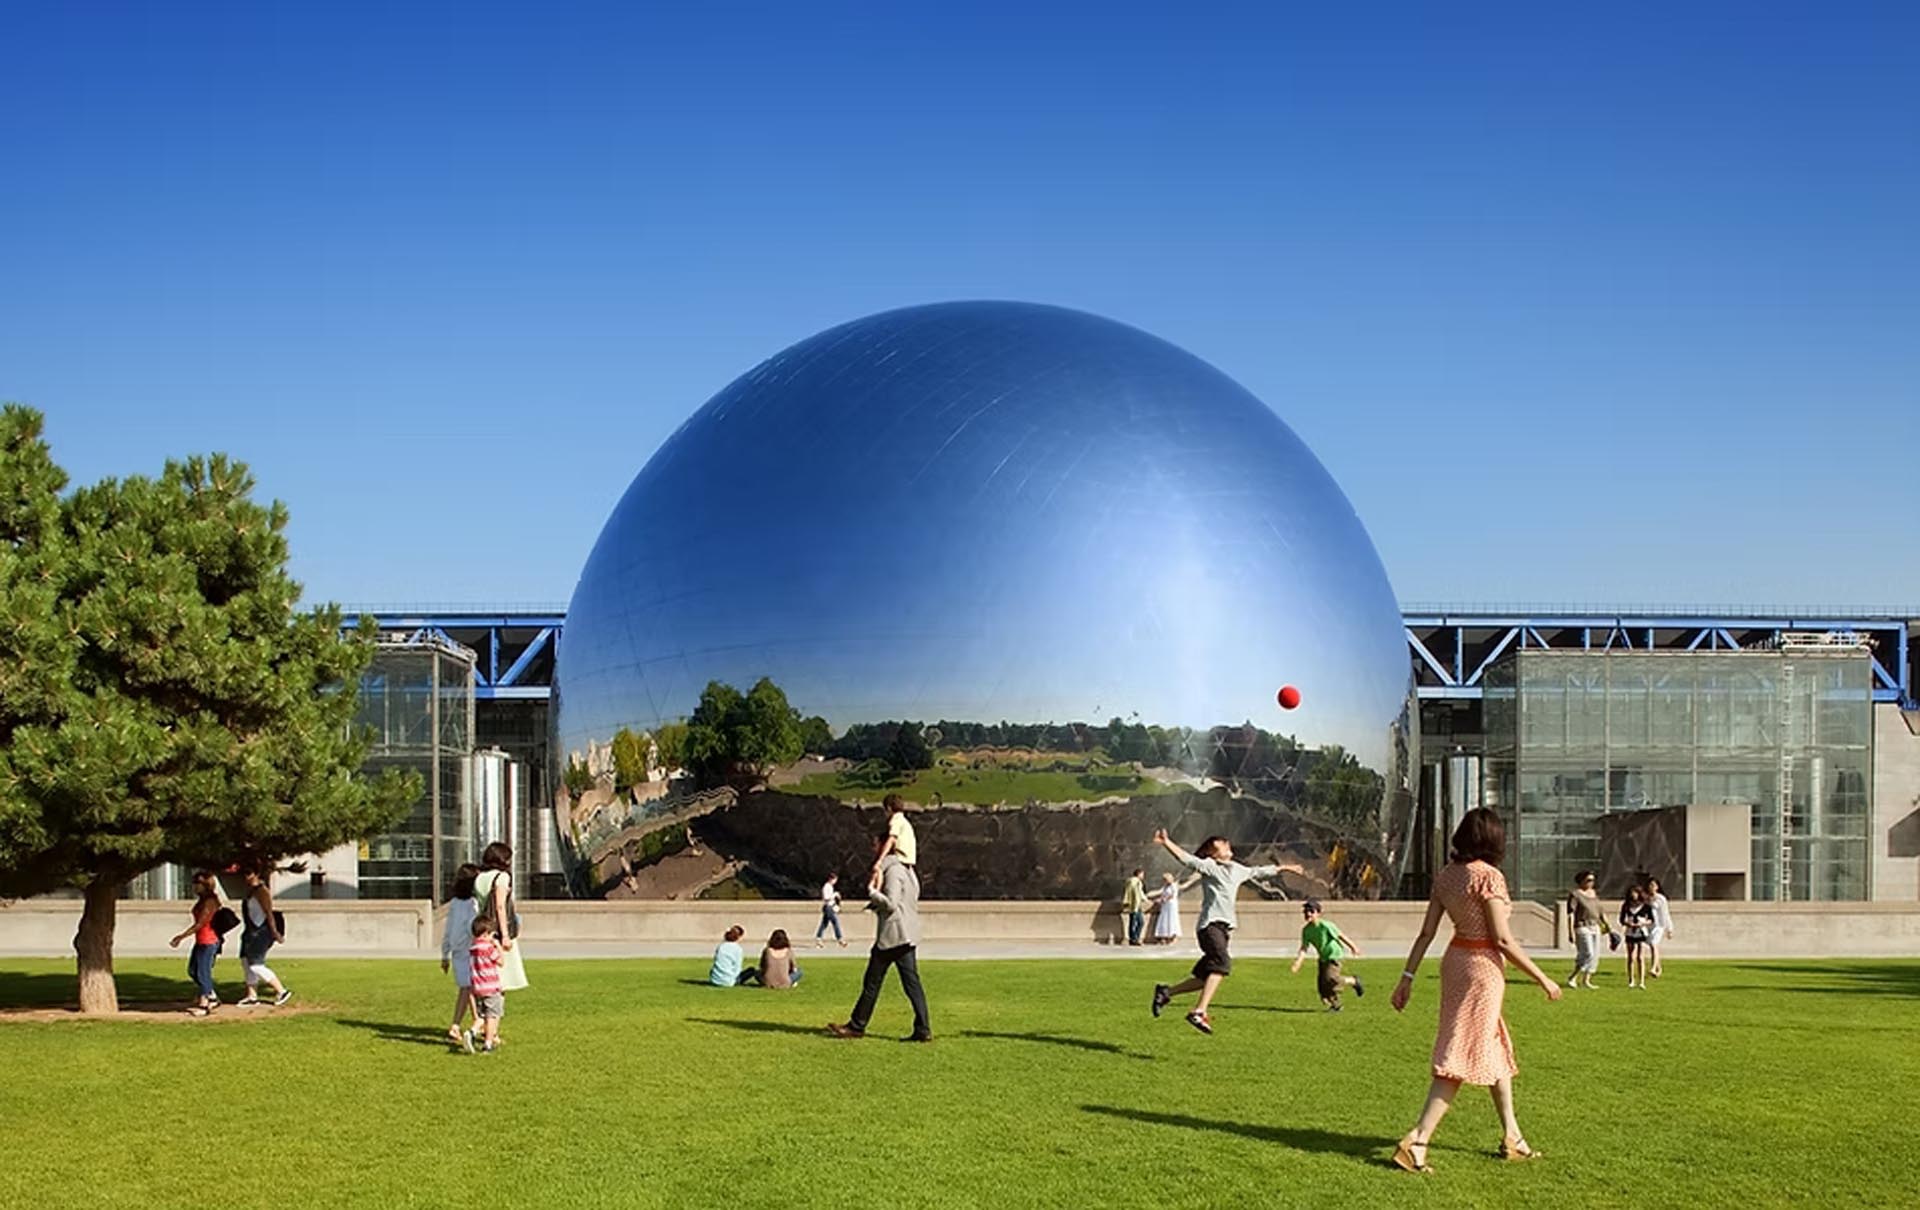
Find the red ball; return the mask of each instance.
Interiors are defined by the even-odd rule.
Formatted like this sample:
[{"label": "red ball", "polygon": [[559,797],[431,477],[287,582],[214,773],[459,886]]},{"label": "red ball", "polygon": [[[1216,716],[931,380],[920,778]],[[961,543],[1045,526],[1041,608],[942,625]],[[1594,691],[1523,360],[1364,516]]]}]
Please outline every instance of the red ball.
[{"label": "red ball", "polygon": [[1278,690],[1277,698],[1279,705],[1286,710],[1292,710],[1298,707],[1301,701],[1301,693],[1295,686],[1285,685]]}]

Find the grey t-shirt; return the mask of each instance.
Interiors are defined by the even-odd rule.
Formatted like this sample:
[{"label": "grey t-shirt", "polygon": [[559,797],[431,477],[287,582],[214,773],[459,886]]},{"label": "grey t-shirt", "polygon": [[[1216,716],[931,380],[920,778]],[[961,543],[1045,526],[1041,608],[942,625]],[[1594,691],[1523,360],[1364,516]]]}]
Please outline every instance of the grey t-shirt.
[{"label": "grey t-shirt", "polygon": [[1201,876],[1202,906],[1196,928],[1203,929],[1215,922],[1222,922],[1230,929],[1237,926],[1235,903],[1239,886],[1250,878],[1276,876],[1281,872],[1277,865],[1250,867],[1231,861],[1225,862],[1187,854],[1185,864]]}]

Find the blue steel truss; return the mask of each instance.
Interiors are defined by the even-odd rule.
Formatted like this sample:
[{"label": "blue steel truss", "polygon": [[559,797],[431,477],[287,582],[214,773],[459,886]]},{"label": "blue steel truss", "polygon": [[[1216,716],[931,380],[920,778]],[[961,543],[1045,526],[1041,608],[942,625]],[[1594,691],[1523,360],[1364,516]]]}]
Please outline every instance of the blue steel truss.
[{"label": "blue steel truss", "polygon": [[1914,708],[1913,667],[1909,645],[1910,620],[1891,616],[1722,616],[1577,614],[1539,615],[1407,612],[1404,619],[1419,697],[1432,700],[1479,700],[1486,671],[1510,649],[1603,651],[1612,650],[1734,650],[1762,648],[1777,643],[1784,634],[1849,632],[1860,636],[1869,649],[1875,700]]},{"label": "blue steel truss", "polygon": [[382,632],[404,635],[423,635],[463,645],[476,653],[476,699],[481,700],[546,700],[551,692],[554,659],[565,615],[559,610],[526,613],[441,611],[409,613],[368,610]]},{"label": "blue steel truss", "polygon": [[[1580,613],[1408,612],[1403,618],[1418,694],[1428,700],[1478,700],[1487,669],[1511,649],[1600,650],[1733,650],[1762,647],[1791,632],[1854,632],[1869,646],[1876,700],[1915,709],[1914,661],[1908,638],[1913,621],[1897,615],[1849,616],[1625,614]],[[476,694],[480,700],[545,700],[550,695],[555,654],[562,637],[564,611],[552,609],[531,611],[369,611],[382,631],[404,634],[427,633],[477,651]]]}]

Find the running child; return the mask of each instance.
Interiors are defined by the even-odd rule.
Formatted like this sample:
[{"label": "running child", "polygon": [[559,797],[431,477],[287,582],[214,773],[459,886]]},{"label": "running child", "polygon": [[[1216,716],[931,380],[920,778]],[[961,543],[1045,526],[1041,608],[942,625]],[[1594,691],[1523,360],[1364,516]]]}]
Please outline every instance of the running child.
[{"label": "running child", "polygon": [[[475,918],[471,926],[471,998],[482,1034],[481,1053],[491,1053],[497,1048],[499,1024],[504,1012],[504,998],[501,975],[502,949],[494,935],[495,923],[489,916],[481,915]],[[469,1054],[476,1052],[473,1030],[462,1032],[462,1045]]]},{"label": "running child", "polygon": [[1210,836],[1200,847],[1198,855],[1188,853],[1170,839],[1164,828],[1154,833],[1154,841],[1164,847],[1174,859],[1200,876],[1203,901],[1196,932],[1202,953],[1189,978],[1173,986],[1155,984],[1150,1010],[1157,1018],[1173,998],[1195,991],[1201,992],[1196,1007],[1185,1016],[1188,1023],[1205,1035],[1213,1032],[1208,1009],[1223,979],[1231,973],[1230,935],[1237,922],[1235,902],[1239,886],[1250,878],[1277,876],[1281,871],[1277,865],[1250,867],[1234,862],[1232,844],[1223,836]]},{"label": "running child", "polygon": [[1304,925],[1301,936],[1301,947],[1291,967],[1291,973],[1297,973],[1310,952],[1318,956],[1318,993],[1328,1012],[1341,1012],[1340,992],[1344,986],[1351,986],[1357,997],[1364,996],[1364,988],[1357,976],[1343,975],[1340,962],[1345,955],[1362,956],[1357,946],[1331,921],[1323,918],[1322,904],[1317,900],[1308,898],[1303,904]]}]

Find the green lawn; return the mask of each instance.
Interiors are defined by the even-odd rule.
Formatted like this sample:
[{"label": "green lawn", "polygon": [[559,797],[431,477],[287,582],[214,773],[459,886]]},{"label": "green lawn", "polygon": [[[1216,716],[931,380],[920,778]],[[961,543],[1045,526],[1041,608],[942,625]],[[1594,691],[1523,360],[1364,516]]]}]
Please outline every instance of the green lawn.
[{"label": "green lawn", "polygon": [[[532,988],[512,996],[501,1054],[467,1058],[441,1045],[449,987],[435,964],[287,960],[276,965],[315,1012],[238,1021],[0,1021],[1,1206],[920,1205],[1162,1207],[1253,1205],[1717,1206],[1914,1204],[1913,1157],[1920,1155],[1920,962],[1675,962],[1651,992],[1626,992],[1614,961],[1602,989],[1553,1004],[1514,985],[1507,1009],[1523,1067],[1517,1085],[1522,1122],[1546,1159],[1509,1167],[1490,1156],[1500,1134],[1484,1094],[1468,1089],[1436,1141],[1432,1177],[1404,1175],[1384,1163],[1424,1092],[1437,984],[1427,977],[1404,1017],[1386,1004],[1397,959],[1353,962],[1376,990],[1335,1017],[1315,1011],[1310,968],[1291,978],[1280,960],[1245,960],[1219,1000],[1213,1038],[1146,1011],[1151,981],[1177,973],[1180,961],[927,962],[937,1043],[905,1047],[905,1001],[891,983],[868,1040],[838,1043],[817,1030],[849,1009],[861,967],[855,958],[814,959],[795,993],[698,986],[705,963],[682,961],[535,961]],[[63,963],[0,963],[0,1004],[53,1003],[69,994]],[[123,996],[146,1000],[184,989],[177,962],[123,962]]]},{"label": "green lawn", "polygon": [[899,792],[915,803],[929,803],[937,794],[943,802],[994,805],[1005,803],[1022,804],[1030,800],[1054,803],[1074,802],[1166,792],[1166,785],[1137,775],[1130,766],[1091,765],[1086,772],[1012,766],[974,770],[942,766],[889,780],[876,779],[855,769],[811,775],[792,785],[779,787],[782,792],[878,803],[888,793]]}]

